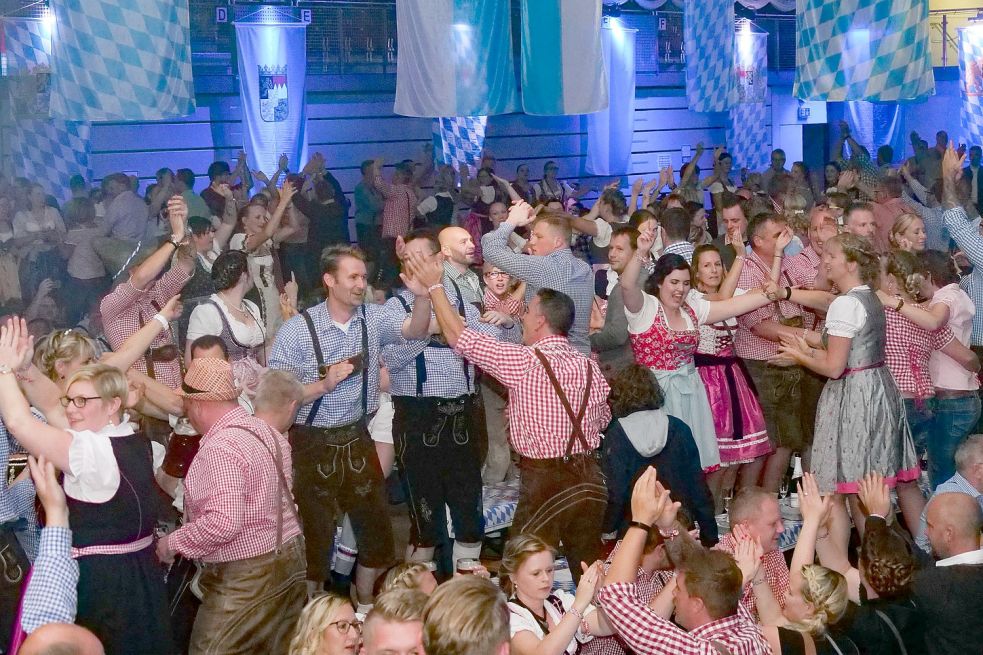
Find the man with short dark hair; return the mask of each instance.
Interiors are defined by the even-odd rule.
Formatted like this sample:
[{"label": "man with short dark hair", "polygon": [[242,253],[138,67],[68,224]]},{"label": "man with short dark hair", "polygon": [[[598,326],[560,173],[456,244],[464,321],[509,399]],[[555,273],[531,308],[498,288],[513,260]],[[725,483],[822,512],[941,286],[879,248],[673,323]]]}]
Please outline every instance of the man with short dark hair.
[{"label": "man with short dark hair", "polygon": [[[548,213],[537,218],[528,203],[520,202],[513,205],[506,220],[496,229],[482,236],[482,246],[485,259],[509,274],[527,283],[525,300],[528,304],[540,288],[554,289],[569,297],[575,306],[574,324],[570,334],[570,343],[585,356],[591,354],[588,334],[589,319],[593,300],[593,277],[590,265],[574,256],[570,249],[570,231],[569,220],[561,214]],[[531,255],[517,254],[508,247],[508,240],[513,231],[531,223],[532,227],[528,245]]]},{"label": "man with short dark hair", "polygon": [[968,155],[968,165],[963,170],[962,177],[969,183],[970,189],[970,198],[978,212],[983,208],[983,177],[981,177],[981,161],[983,161],[983,149],[978,145],[974,145],[969,148]]},{"label": "man with short dark hair", "polygon": [[202,199],[210,210],[211,215],[220,217],[224,215],[226,201],[228,196],[220,191],[221,186],[229,187],[231,183],[231,169],[226,161],[215,161],[207,168],[207,175],[209,179],[209,185],[200,194]]},{"label": "man with short dark hair", "polygon": [[124,266],[137,247],[148,235],[149,223],[149,210],[144,200],[134,192],[127,176],[122,173],[114,173],[103,179],[105,213],[101,226],[104,237],[95,240],[93,245],[111,275],[117,274]]},{"label": "man with short dark hair", "polygon": [[[563,541],[562,551],[570,562],[594,562],[599,551],[601,526],[608,496],[594,452],[600,443],[600,433],[612,416],[606,401],[609,390],[597,364],[572,348],[567,336],[574,322],[574,302],[565,294],[544,287],[536,291],[522,320],[524,345],[505,343],[467,327],[439,285],[444,271],[439,264],[414,255],[405,261],[414,278],[431,293],[431,301],[443,335],[456,352],[499,380],[508,390],[511,443],[521,457],[520,495],[513,524],[515,531],[537,534],[556,548]],[[578,567],[571,567],[575,579],[579,579]]]},{"label": "man with short dark hair", "polygon": [[784,168],[787,160],[785,150],[778,148],[772,151],[770,158],[770,166],[761,175],[761,189],[768,190],[774,177],[778,174],[786,174],[789,172]]},{"label": "man with short dark hair", "polygon": [[875,217],[872,203],[860,202],[852,202],[846,209],[844,213],[844,229],[845,231],[868,240],[876,248],[876,237],[878,226]]},{"label": "man with short dark hair", "polygon": [[354,191],[356,232],[359,247],[366,253],[367,260],[372,264],[377,264],[378,260],[381,235],[382,212],[385,205],[385,199],[374,184],[375,169],[373,160],[365,160],[360,164],[361,179],[356,185]]},{"label": "man with short dark hair", "polygon": [[684,208],[672,208],[663,212],[660,222],[662,227],[663,239],[665,246],[663,254],[676,254],[681,256],[686,260],[687,264],[691,264],[694,251],[694,245],[688,241],[691,222],[690,216]]},{"label": "man with short dark hair", "polygon": [[[604,290],[608,301],[602,327],[593,332],[589,335],[592,350],[598,354],[598,362],[605,377],[609,380],[623,367],[634,362],[634,357],[629,340],[627,318],[624,311],[624,300],[619,278],[625,267],[637,251],[638,230],[628,225],[615,227],[612,235],[608,252],[609,270],[598,271],[605,276],[600,278],[605,286]],[[643,285],[648,273],[643,269],[639,283]]]},{"label": "man with short dark hair", "polygon": [[[201,196],[194,192],[195,180],[195,176],[193,170],[186,168],[179,168],[174,175],[174,191],[184,197],[189,209],[189,216],[198,216],[206,218],[211,218],[211,211]],[[222,214],[217,216],[222,219]]]},{"label": "man with short dark hair", "polygon": [[731,234],[740,234],[742,239],[748,239],[748,222],[742,199],[738,196],[729,192],[723,192],[720,197],[719,207],[723,225],[724,233],[716,238],[712,242],[718,249],[725,267],[729,269],[733,266],[736,256],[745,256],[747,243],[743,241],[739,243],[731,243]]},{"label": "man with short dark hair", "polygon": [[870,206],[874,216],[875,230],[872,241],[875,248],[880,252],[888,252],[891,246],[889,236],[896,218],[906,213],[916,213],[915,209],[909,206],[902,198],[904,186],[900,177],[895,175],[882,177],[875,190],[875,202]]}]

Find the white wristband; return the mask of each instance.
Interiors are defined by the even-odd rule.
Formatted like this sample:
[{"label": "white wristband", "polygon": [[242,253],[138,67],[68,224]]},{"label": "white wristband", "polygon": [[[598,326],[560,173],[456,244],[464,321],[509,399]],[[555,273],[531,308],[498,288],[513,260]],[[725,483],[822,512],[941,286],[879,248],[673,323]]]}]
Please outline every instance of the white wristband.
[{"label": "white wristband", "polygon": [[159,321],[165,331],[170,327],[169,323],[165,317],[159,313],[152,318],[155,320]]}]

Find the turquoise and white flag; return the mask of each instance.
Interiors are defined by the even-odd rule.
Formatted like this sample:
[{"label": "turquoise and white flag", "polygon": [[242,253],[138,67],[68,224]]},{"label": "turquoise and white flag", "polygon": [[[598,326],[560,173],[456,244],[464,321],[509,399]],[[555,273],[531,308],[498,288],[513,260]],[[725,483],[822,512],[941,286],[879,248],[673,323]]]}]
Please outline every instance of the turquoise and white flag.
[{"label": "turquoise and white flag", "polygon": [[396,3],[399,56],[397,62],[397,84],[394,110],[396,114],[423,117],[470,116],[509,113],[519,109],[512,44],[509,0],[400,0]]},{"label": "turquoise and white flag", "polygon": [[734,78],[734,61],[735,17],[733,0],[690,0],[684,3],[684,51],[686,55],[686,89],[688,105],[691,110],[701,112],[726,112],[736,101]]},{"label": "turquoise and white flag", "polygon": [[608,90],[601,41],[601,0],[521,0],[522,37],[521,50],[522,55],[521,68],[522,105],[524,113],[540,115],[563,115],[592,113],[608,107]]},{"label": "turquoise and white flag", "polygon": [[52,60],[53,78],[51,105],[52,116],[72,120],[103,121],[130,120],[155,120],[188,115],[195,110],[194,88],[192,76],[188,0],[50,0],[56,23]]},{"label": "turquoise and white flag", "polygon": [[877,102],[919,99],[934,94],[935,88],[929,37],[929,0],[797,0],[797,27],[796,72],[793,95],[801,99],[829,101],[867,100]]}]

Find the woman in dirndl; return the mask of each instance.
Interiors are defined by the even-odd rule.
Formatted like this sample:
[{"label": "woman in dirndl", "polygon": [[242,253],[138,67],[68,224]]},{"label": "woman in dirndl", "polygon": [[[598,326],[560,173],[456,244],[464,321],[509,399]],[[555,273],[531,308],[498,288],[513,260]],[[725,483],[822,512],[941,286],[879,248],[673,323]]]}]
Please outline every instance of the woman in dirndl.
[{"label": "woman in dirndl", "polygon": [[154,534],[158,512],[150,442],[143,434],[135,433],[121,411],[129,393],[126,378],[120,370],[103,364],[85,365],[68,379],[59,409],[44,407],[49,423],[42,422],[34,416],[16,381],[15,373],[30,366],[31,344],[24,320],[13,319],[0,328],[0,413],[9,431],[35,457],[44,456],[63,472],[72,538],[72,555],[79,565],[78,598],[76,623],[90,629],[101,641],[108,655],[139,653],[171,655],[176,651],[172,642],[164,575],[154,552]]},{"label": "woman in dirndl", "polygon": [[[706,474],[718,469],[721,461],[713,416],[704,385],[696,369],[694,360],[700,337],[700,325],[719,322],[764,306],[770,301],[763,292],[753,292],[725,300],[711,301],[690,295],[690,267],[683,257],[673,254],[664,255],[656,263],[643,292],[638,283],[639,273],[646,258],[636,254],[626,266],[621,279],[630,340],[636,361],[654,372],[665,395],[665,411],[689,424],[699,450],[701,466]],[[638,238],[638,253],[648,253],[655,239],[654,229],[648,228]]]},{"label": "woman in dirndl", "polygon": [[[723,511],[723,497],[729,495],[735,486],[756,486],[766,456],[773,451],[767,432],[761,407],[743,364],[734,351],[734,332],[737,324],[735,318],[701,326],[695,365],[706,390],[712,412],[722,468],[707,477],[719,513]],[[736,287],[745,260],[741,253],[725,276],[720,253],[716,246],[709,244],[697,247],[693,255],[691,296],[707,300],[718,300],[746,294],[746,290]]]}]

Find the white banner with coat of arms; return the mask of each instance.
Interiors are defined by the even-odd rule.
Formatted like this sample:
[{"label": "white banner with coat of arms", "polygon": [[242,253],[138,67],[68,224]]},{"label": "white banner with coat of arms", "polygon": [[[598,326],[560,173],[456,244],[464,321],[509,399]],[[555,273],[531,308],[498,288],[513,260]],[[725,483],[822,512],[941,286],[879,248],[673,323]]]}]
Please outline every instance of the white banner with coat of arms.
[{"label": "white banner with coat of arms", "polygon": [[307,135],[305,89],[306,79],[306,24],[286,23],[268,24],[235,22],[239,56],[238,60],[243,126],[243,146],[250,168],[271,175],[276,171],[279,156],[285,152],[289,161],[289,171],[299,171],[307,161]]}]

